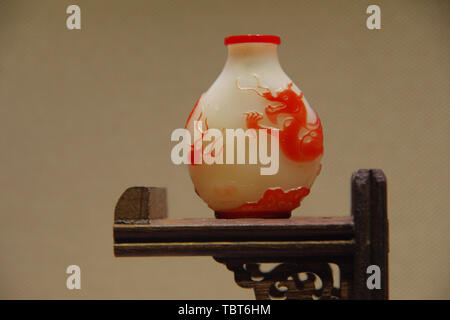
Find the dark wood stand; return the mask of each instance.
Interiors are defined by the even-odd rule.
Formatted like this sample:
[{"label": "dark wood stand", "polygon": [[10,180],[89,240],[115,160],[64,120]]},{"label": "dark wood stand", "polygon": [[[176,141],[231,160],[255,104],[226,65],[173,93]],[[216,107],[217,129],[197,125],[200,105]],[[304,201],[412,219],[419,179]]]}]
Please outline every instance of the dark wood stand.
[{"label": "dark wood stand", "polygon": [[[386,200],[386,180],[382,171],[374,169],[361,169],[354,173],[351,180],[351,215],[344,217],[299,218],[279,219],[167,219],[166,191],[162,188],[146,187],[133,187],[126,190],[120,198],[115,208],[114,235],[114,253],[116,257],[133,256],[211,256],[233,272],[238,285],[245,288],[253,288],[257,299],[388,299],[388,226]],[[367,280],[372,274],[366,270],[371,264],[380,267],[380,289],[368,289]],[[261,265],[268,264],[275,265],[271,270],[265,271],[261,270]]]}]

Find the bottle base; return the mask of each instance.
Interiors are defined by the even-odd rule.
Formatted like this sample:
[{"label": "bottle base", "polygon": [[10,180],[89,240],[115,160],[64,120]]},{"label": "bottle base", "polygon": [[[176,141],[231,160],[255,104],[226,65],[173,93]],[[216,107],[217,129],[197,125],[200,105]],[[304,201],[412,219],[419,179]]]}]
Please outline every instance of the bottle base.
[{"label": "bottle base", "polygon": [[232,219],[253,218],[274,219],[289,218],[291,217],[291,213],[290,211],[282,212],[225,212],[215,211],[215,217],[219,219]]}]

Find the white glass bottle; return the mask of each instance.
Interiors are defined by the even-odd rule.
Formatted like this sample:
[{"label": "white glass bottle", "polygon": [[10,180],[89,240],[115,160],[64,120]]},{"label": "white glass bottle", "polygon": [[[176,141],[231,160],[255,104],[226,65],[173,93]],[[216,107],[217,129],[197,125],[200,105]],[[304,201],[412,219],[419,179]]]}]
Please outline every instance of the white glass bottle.
[{"label": "white glass bottle", "polygon": [[[321,160],[323,152],[323,137],[320,119],[308,103],[300,90],[285,73],[280,66],[277,51],[280,40],[278,36],[264,35],[243,35],[224,38],[228,49],[228,57],[222,72],[208,90],[199,98],[186,123],[186,127],[196,140],[192,143],[189,170],[196,192],[214,211],[217,218],[242,218],[247,217],[273,218],[290,217],[292,210],[299,206],[302,199],[309,194],[312,185],[321,169]],[[273,156],[269,163],[260,156],[261,141],[266,141],[270,151],[274,151],[277,144],[273,142],[276,137],[278,141],[278,160],[273,152],[266,153]],[[227,129],[235,129],[234,134],[239,134],[238,128],[248,134],[244,150],[238,142],[239,138],[228,139]],[[251,157],[251,140],[257,144],[257,164]],[[245,153],[245,164],[237,164],[239,151]],[[258,134],[266,128],[267,138]],[[205,163],[208,159],[217,162],[212,164]],[[262,174],[262,168],[266,168],[266,174]],[[234,159],[234,165],[228,160]],[[234,157],[230,156],[233,149]]]}]

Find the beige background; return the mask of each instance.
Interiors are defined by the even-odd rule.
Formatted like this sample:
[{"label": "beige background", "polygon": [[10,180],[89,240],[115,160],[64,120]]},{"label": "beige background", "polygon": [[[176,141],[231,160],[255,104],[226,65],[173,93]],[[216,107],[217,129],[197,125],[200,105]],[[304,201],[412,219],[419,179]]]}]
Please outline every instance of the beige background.
[{"label": "beige background", "polygon": [[[234,285],[232,273],[209,258],[114,258],[112,250],[112,221],[115,202],[128,185],[168,186],[170,217],[212,217],[212,213],[194,193],[186,168],[173,165],[170,160],[170,134],[174,128],[182,127],[199,94],[207,89],[221,71],[226,57],[223,37],[231,34],[265,33],[281,35],[280,60],[285,70],[304,92],[324,123],[326,149],[322,173],[296,216],[349,215],[349,185],[351,172],[359,168],[382,168],[388,177],[391,242],[390,267],[391,298],[450,299],[449,147],[450,1],[102,1],[34,1],[0,0],[0,215],[0,298],[89,298],[212,299],[253,298],[253,292]],[[382,30],[372,31],[365,28],[366,7],[373,3],[380,4],[382,12]],[[68,31],[65,25],[66,7],[75,2],[82,11],[82,31]],[[82,267],[82,291],[67,291],[65,269],[72,263]]]}]

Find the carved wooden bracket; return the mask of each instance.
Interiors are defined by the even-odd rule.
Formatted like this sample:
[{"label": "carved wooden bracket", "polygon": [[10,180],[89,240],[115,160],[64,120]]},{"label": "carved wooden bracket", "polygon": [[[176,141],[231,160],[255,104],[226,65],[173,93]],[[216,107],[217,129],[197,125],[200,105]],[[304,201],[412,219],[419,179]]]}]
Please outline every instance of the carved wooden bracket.
[{"label": "carved wooden bracket", "polygon": [[254,290],[256,299],[260,300],[277,299],[299,299],[303,300],[322,299],[348,299],[350,296],[350,292],[352,277],[352,265],[342,259],[333,259],[328,262],[315,259],[283,259],[277,259],[281,262],[270,263],[271,267],[274,263],[276,265],[266,272],[260,269],[267,263],[255,262],[261,260],[237,259],[215,258],[217,261],[225,264],[229,270],[234,272],[236,284],[244,288],[253,288]]}]

